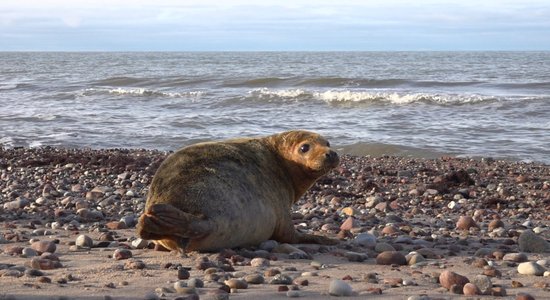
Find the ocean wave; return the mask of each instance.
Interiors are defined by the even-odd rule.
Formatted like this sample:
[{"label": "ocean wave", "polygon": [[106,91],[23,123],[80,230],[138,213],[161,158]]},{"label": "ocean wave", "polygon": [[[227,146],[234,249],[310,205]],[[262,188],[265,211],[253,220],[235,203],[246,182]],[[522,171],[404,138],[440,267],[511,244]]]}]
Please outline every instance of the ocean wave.
[{"label": "ocean wave", "polygon": [[111,89],[93,88],[89,88],[81,92],[79,96],[88,96],[100,94],[122,95],[129,96],[165,97],[170,98],[186,98],[190,97],[197,98],[202,96],[206,93],[203,91],[196,91],[174,92],[170,92],[141,88],[117,88]]},{"label": "ocean wave", "polygon": [[490,95],[468,94],[421,93],[385,91],[342,90],[313,91],[302,89],[284,89],[280,90],[263,88],[250,91],[249,95],[258,99],[272,102],[277,101],[302,101],[315,100],[337,105],[340,104],[391,104],[400,105],[416,103],[441,104],[472,104],[502,100],[497,97]]},{"label": "ocean wave", "polygon": [[334,91],[326,91],[312,94],[317,98],[326,102],[335,104],[342,103],[368,103],[395,104],[399,105],[415,103],[451,104],[472,104],[499,100],[494,96],[490,96],[471,94],[449,94],[427,93],[388,92]]}]

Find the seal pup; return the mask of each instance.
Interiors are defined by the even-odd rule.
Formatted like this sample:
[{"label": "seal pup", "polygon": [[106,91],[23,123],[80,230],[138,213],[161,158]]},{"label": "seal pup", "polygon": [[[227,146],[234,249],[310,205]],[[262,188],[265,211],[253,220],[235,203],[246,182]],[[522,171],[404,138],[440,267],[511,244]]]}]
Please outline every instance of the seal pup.
[{"label": "seal pup", "polygon": [[317,179],[339,164],[338,154],[331,150],[329,142],[320,135],[309,131],[293,130],[259,138],[244,138],[215,142],[200,143],[183,148],[172,154],[163,161],[152,180],[144,212],[139,219],[136,231],[141,238],[152,240],[170,250],[187,251],[212,251],[228,248],[257,245],[266,240],[272,239],[282,243],[302,243],[337,244],[336,240],[321,236],[296,231],[291,218],[291,207],[313,184]]}]

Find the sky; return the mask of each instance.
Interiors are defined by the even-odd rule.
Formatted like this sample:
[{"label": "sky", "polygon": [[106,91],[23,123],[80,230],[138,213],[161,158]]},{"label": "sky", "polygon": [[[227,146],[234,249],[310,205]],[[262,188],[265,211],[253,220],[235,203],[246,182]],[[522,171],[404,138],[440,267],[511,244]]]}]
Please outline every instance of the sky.
[{"label": "sky", "polygon": [[427,50],[442,51],[493,50],[513,51],[530,50],[550,51],[550,0],[464,0],[456,1],[406,0],[361,1],[339,0],[153,0],[1,0],[0,5],[0,51],[422,51]]}]

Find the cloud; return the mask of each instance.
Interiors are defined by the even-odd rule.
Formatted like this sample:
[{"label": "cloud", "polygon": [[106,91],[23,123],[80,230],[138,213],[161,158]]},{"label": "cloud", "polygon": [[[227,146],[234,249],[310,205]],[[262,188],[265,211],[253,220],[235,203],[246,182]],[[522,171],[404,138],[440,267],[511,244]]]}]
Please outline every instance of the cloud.
[{"label": "cloud", "polygon": [[[148,1],[144,0],[94,0],[69,1],[65,0],[21,0],[0,2],[0,38],[7,42],[0,45],[0,50],[33,48],[38,50],[45,45],[33,45],[28,39],[40,39],[51,46],[71,50],[87,49],[91,45],[98,49],[131,50],[338,50],[346,49],[353,50],[409,50],[430,48],[439,50],[446,45],[457,47],[456,37],[460,39],[460,46],[466,48],[477,48],[481,40],[485,48],[490,48],[490,40],[484,41],[475,36],[485,36],[495,40],[495,49],[504,40],[515,41],[527,49],[537,48],[550,49],[549,38],[540,37],[537,44],[532,36],[544,31],[550,32],[550,3],[546,0],[530,0],[442,1],[420,0],[416,1],[388,0],[383,1],[273,0],[258,1],[244,0],[217,1],[211,0],[191,0],[187,1],[165,0]],[[430,41],[437,40],[437,44]]]}]

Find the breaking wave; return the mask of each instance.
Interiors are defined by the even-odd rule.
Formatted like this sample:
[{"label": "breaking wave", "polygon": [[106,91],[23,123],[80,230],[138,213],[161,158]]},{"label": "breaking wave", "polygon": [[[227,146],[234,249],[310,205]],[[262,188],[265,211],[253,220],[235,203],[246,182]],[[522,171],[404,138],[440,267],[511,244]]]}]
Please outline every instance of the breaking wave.
[{"label": "breaking wave", "polygon": [[171,92],[163,91],[141,88],[116,88],[112,89],[94,88],[89,88],[81,92],[81,96],[88,96],[101,94],[105,94],[127,96],[161,97],[174,98],[186,98],[191,97],[198,98],[204,95],[206,93],[203,91],[195,91],[175,92]]},{"label": "breaking wave", "polygon": [[340,104],[392,104],[399,105],[415,103],[442,104],[440,105],[453,104],[471,104],[498,101],[506,99],[493,96],[474,94],[429,93],[413,93],[397,91],[367,91],[339,90],[313,91],[302,89],[291,89],[277,90],[264,88],[250,91],[249,95],[260,100],[264,100],[272,102],[277,101],[306,101],[311,99],[337,105]]}]

